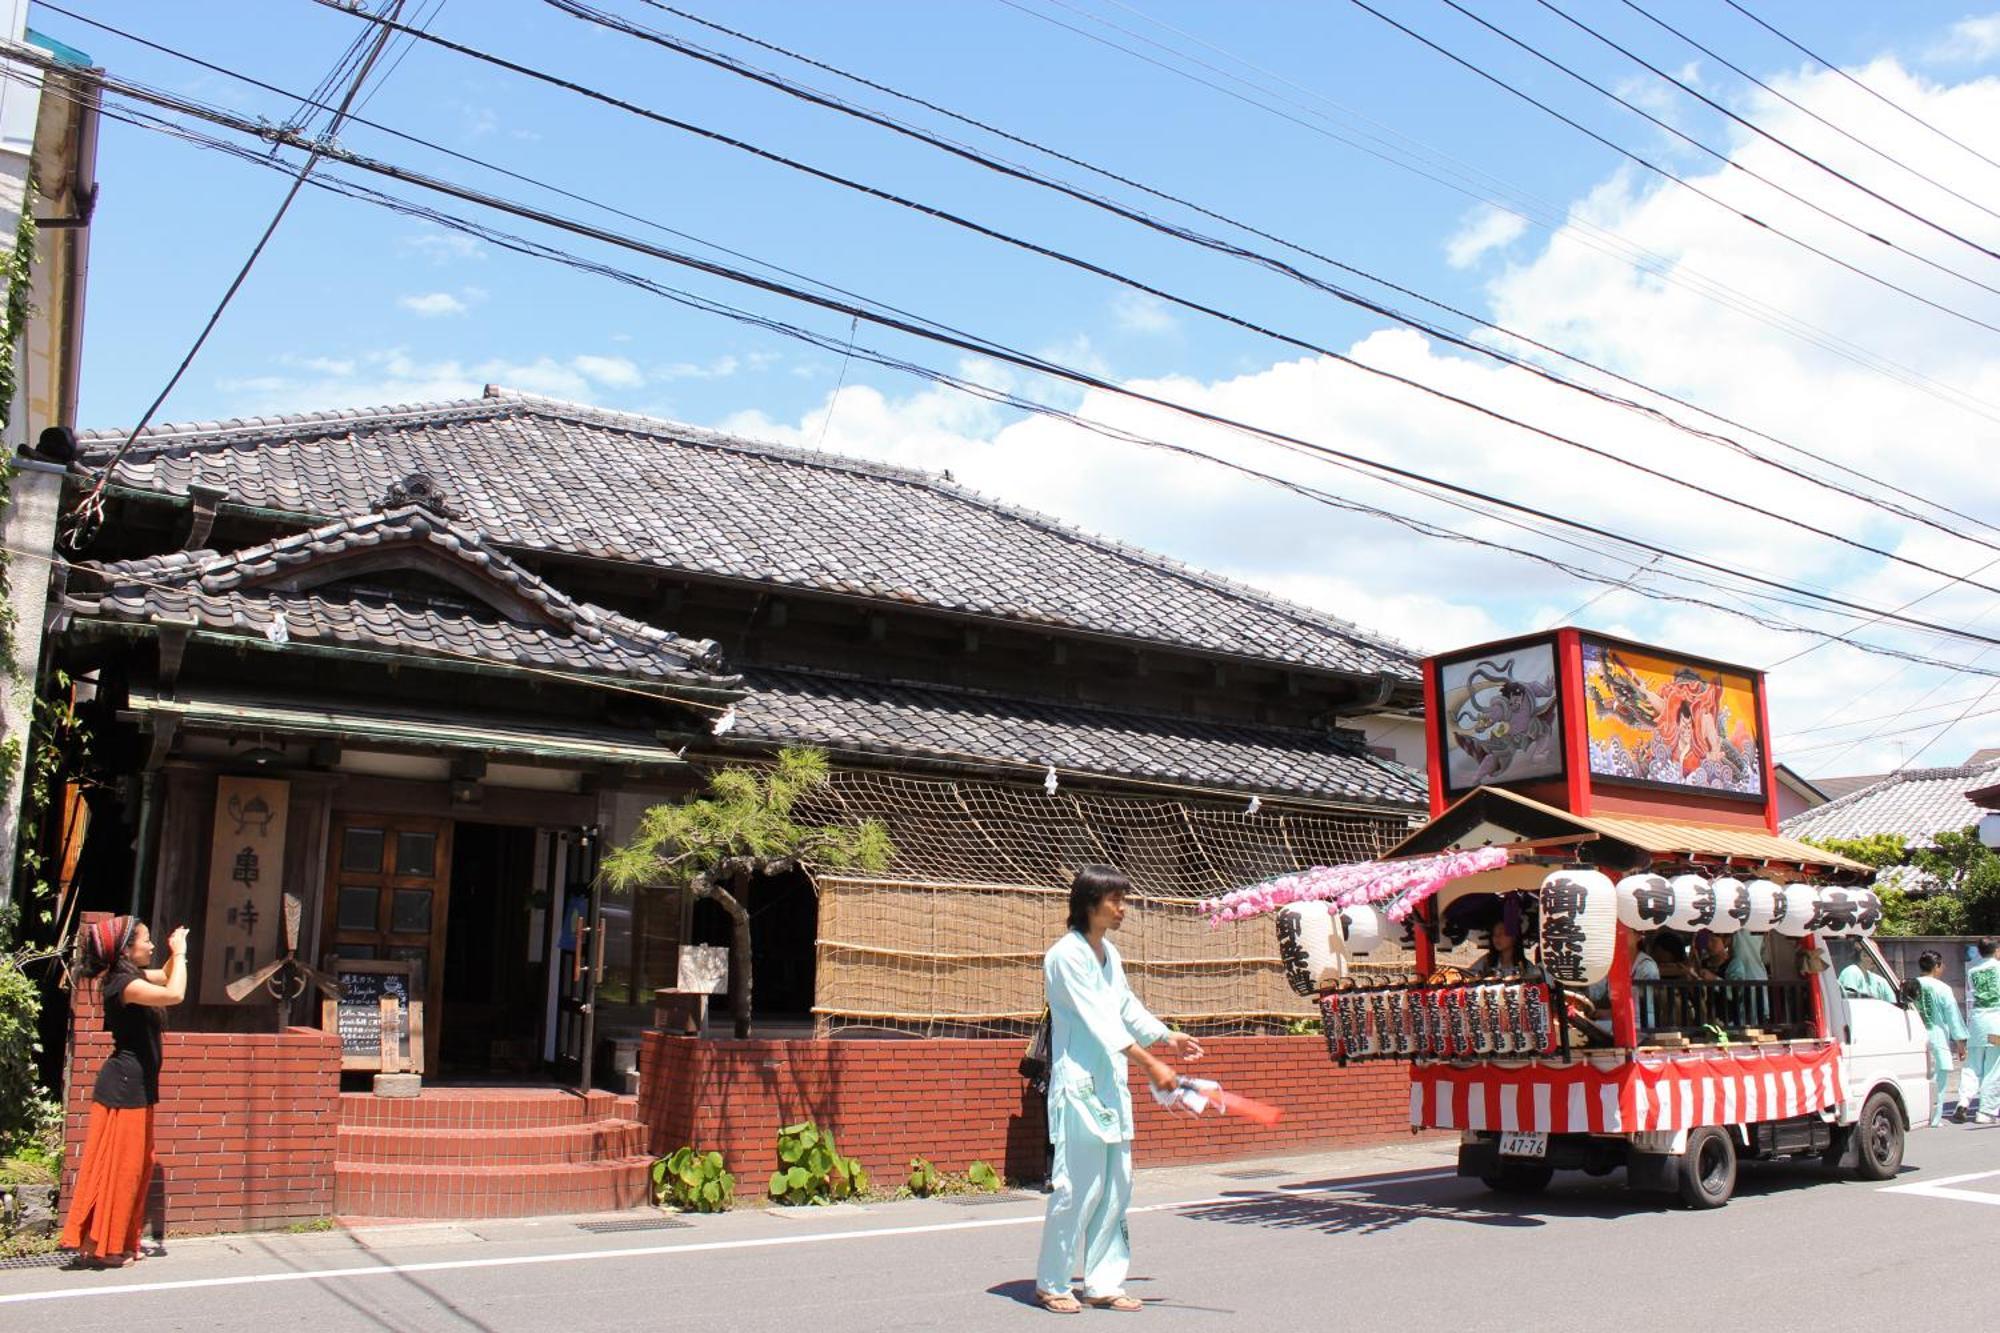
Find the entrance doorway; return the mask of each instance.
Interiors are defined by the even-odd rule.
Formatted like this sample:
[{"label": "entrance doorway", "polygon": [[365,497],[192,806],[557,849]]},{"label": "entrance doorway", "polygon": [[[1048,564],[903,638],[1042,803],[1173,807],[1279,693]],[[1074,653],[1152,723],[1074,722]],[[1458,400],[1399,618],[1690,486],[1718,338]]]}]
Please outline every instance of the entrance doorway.
[{"label": "entrance doorway", "polygon": [[344,814],[335,820],[323,920],[333,925],[324,952],[337,958],[400,961],[411,965],[411,993],[423,997],[425,1013],[425,1068],[436,1069],[442,992],[438,948],[442,943],[451,893],[452,825],[444,820]]},{"label": "entrance doorway", "polygon": [[445,925],[439,1070],[445,1076],[528,1076],[540,1071],[544,962],[537,931],[542,917],[533,910],[535,831],[526,827],[459,822],[454,824],[449,907]]},{"label": "entrance doorway", "polygon": [[[816,981],[817,897],[810,879],[802,870],[756,877],[751,883],[746,904],[751,926],[752,1017],[756,1022],[811,1023]],[[690,926],[692,943],[733,947],[733,930],[727,912],[706,899],[695,902]],[[725,1011],[711,1015],[711,1022],[728,1022]]]}]

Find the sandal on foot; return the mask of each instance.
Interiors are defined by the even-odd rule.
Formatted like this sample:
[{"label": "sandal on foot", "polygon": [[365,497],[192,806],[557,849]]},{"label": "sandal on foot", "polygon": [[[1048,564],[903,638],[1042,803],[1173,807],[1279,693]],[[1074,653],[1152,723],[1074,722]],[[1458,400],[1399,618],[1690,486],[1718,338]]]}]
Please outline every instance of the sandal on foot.
[{"label": "sandal on foot", "polygon": [[1036,1291],[1036,1301],[1041,1307],[1049,1312],[1063,1314],[1081,1313],[1082,1306],[1072,1294],[1066,1293],[1058,1294]]},{"label": "sandal on foot", "polygon": [[1112,1310],[1122,1312],[1138,1312],[1144,1309],[1142,1302],[1128,1295],[1121,1294],[1116,1296],[1094,1298],[1085,1296],[1084,1303],[1093,1308]]}]

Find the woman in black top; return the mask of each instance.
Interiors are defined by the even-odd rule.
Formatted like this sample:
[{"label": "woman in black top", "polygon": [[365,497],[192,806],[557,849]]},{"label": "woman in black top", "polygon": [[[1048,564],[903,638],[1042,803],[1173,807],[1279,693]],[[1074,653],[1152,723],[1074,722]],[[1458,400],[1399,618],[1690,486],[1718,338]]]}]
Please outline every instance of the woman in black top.
[{"label": "woman in black top", "polygon": [[153,1169],[153,1116],[159,1093],[164,1008],[184,999],[187,971],[185,926],[170,934],[166,967],[152,970],[154,948],[148,927],[128,915],[97,920],[85,928],[82,971],[86,977],[99,977],[105,1028],[111,1035],[114,1049],[97,1073],[83,1154],[62,1238],[63,1247],[74,1249],[85,1267],[119,1267],[140,1257],[139,1240]]}]

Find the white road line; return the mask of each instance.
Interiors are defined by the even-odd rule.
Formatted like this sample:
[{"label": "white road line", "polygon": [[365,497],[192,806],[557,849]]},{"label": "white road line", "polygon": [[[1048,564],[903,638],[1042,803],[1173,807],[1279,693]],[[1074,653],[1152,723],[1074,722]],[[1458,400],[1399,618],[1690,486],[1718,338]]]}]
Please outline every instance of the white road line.
[{"label": "white road line", "polygon": [[[705,1253],[1041,1224],[1043,1212],[1027,1215],[951,1222],[639,1247],[369,1266],[276,1272],[210,1278],[92,1286],[0,1295],[0,1305],[305,1281],[316,1281]],[[1454,1172],[1435,1172],[1408,1176],[1375,1177],[1261,1193],[1266,1199],[1316,1193],[1335,1193],[1381,1185],[1447,1178]],[[1131,1207],[1130,1214],[1143,1214],[1246,1201],[1260,1195],[1236,1193]]]},{"label": "white road line", "polygon": [[1988,1171],[1883,1187],[1879,1192],[1908,1194],[1921,1197],[1938,1198],[2000,1206],[2000,1193],[1950,1188],[1958,1183],[2000,1177],[2000,1171]]}]

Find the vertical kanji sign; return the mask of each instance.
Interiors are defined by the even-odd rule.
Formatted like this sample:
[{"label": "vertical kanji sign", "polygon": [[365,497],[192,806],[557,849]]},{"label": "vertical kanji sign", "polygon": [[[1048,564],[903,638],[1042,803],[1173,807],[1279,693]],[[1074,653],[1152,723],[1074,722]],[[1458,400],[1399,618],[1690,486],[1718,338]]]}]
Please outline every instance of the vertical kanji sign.
[{"label": "vertical kanji sign", "polygon": [[207,1004],[228,1003],[223,987],[278,957],[289,784],[284,780],[223,777],[218,782],[201,965],[200,1002]]}]

